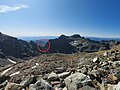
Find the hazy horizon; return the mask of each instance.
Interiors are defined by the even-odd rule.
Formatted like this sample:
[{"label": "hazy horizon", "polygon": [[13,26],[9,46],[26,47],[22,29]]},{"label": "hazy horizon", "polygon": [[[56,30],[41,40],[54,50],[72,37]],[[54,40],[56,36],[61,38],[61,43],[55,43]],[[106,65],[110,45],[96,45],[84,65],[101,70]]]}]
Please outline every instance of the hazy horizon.
[{"label": "hazy horizon", "polygon": [[[26,38],[37,37],[35,38],[40,37],[60,37],[61,35],[70,36],[74,35],[75,34],[69,35],[62,34],[58,36],[17,36],[18,38],[21,37]],[[82,36],[80,37],[84,37],[88,38],[86,37],[91,38],[93,37],[94,38],[120,38],[120,37],[101,37],[89,36]],[[79,35],[80,35],[80,34],[79,33]]]},{"label": "hazy horizon", "polygon": [[19,38],[20,37],[25,37],[25,38],[29,37],[27,38],[32,37],[58,37],[62,35],[68,36],[72,36],[73,35],[78,34],[82,37],[88,37],[101,38],[120,38],[120,37],[110,37],[108,36],[109,37],[103,36],[104,37],[98,36],[90,36],[82,35],[78,33],[69,34],[65,34],[53,35],[35,35],[37,36],[33,35],[35,36],[31,35],[32,36],[28,35],[29,36],[25,35],[27,36],[20,35],[22,36],[11,35],[7,33],[1,32],[2,34],[9,35],[10,36]]}]

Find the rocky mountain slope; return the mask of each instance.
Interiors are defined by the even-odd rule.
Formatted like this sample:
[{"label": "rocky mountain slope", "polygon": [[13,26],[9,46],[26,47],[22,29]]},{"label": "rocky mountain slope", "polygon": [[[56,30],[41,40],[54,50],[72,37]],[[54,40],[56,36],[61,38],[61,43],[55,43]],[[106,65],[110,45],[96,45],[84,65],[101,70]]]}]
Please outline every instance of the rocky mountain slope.
[{"label": "rocky mountain slope", "polygon": [[44,54],[34,58],[28,61],[20,62],[15,64],[0,68],[0,86],[1,90],[49,90],[119,90],[120,88],[120,45],[113,47],[112,49],[103,51],[91,53],[84,53],[64,54]]},{"label": "rocky mountain slope", "polygon": [[[55,39],[51,39],[49,40],[50,42],[50,48],[48,52],[45,53],[60,53],[69,54],[79,52],[95,52],[101,50],[107,50],[111,48],[113,46],[120,44],[120,42],[116,41],[100,41],[102,42],[95,41],[88,39],[85,38],[80,36],[81,35],[76,34],[75,35],[69,36],[62,35],[59,37]],[[28,42],[18,39],[14,37],[13,37],[0,33],[0,66],[2,66],[10,64],[15,63],[22,60],[29,59],[32,57],[36,56],[40,54],[42,53],[38,50],[37,45],[36,43],[32,41]]]},{"label": "rocky mountain slope", "polygon": [[3,65],[10,64],[11,64],[21,60],[22,59],[29,59],[31,57],[36,56],[37,53],[36,53],[28,42],[21,40],[16,39],[18,38],[13,37],[0,33],[0,65],[5,66]]},{"label": "rocky mountain slope", "polygon": [[7,56],[12,56],[18,58],[22,58],[31,56],[35,56],[35,53],[30,46],[28,42],[27,44],[27,42],[22,40],[18,40],[17,38],[2,34],[1,32],[0,34],[0,48],[1,52],[5,54]]},{"label": "rocky mountain slope", "polygon": [[111,48],[113,46],[120,44],[120,42],[118,41],[110,40],[112,41],[100,41],[100,42],[88,39],[85,38],[80,36],[81,35],[75,34],[76,35],[68,36],[62,35],[56,39],[50,40],[51,46],[50,50],[48,51],[52,53],[54,52],[55,53],[66,53],[68,54],[76,52],[94,52],[102,50],[107,50]]}]

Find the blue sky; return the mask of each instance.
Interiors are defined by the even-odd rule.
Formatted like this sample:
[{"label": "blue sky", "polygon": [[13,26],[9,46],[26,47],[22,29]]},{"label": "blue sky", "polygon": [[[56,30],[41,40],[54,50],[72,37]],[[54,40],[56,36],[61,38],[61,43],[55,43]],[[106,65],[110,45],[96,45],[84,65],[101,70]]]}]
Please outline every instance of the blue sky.
[{"label": "blue sky", "polygon": [[3,33],[8,34],[14,36],[58,36],[62,34],[71,35],[77,33],[83,36],[105,37],[120,37],[120,0],[0,0],[0,31]]}]

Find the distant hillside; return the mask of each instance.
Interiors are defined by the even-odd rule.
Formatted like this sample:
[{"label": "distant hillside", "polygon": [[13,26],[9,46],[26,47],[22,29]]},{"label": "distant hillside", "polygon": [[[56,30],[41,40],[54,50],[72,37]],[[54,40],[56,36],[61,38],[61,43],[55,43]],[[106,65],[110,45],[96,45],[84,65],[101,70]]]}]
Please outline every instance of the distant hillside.
[{"label": "distant hillside", "polygon": [[36,36],[38,37],[32,36],[34,37],[18,37],[16,38],[21,39],[27,41],[32,41],[30,40],[34,41],[42,39],[54,39],[58,37],[56,36]]},{"label": "distant hillside", "polygon": [[[34,37],[30,36],[29,37],[25,36],[27,37],[18,37],[16,38],[21,39],[27,41],[32,41],[30,40],[35,41],[41,39],[54,39],[59,37],[57,36],[36,36],[38,37],[32,36]],[[113,40],[120,41],[120,38],[105,38],[93,37],[89,37],[85,36],[85,38],[89,38],[91,40],[97,41],[108,40],[106,41],[110,40]]]},{"label": "distant hillside", "polygon": [[113,40],[120,41],[120,38],[105,38],[93,37],[86,37],[84,38],[89,38],[89,39],[97,41],[108,40]]}]

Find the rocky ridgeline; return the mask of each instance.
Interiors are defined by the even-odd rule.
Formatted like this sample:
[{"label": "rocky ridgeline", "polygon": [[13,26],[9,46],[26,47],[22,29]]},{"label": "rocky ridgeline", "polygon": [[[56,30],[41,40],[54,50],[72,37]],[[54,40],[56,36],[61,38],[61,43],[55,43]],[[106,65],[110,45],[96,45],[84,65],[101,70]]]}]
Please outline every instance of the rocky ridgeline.
[{"label": "rocky ridgeline", "polygon": [[[117,51],[106,52],[102,54],[104,55],[97,56],[92,59],[87,63],[83,63],[77,62],[78,66],[76,67],[70,67],[69,65],[70,61],[66,63],[68,63],[68,67],[65,68],[64,65],[56,68],[55,63],[57,63],[57,65],[61,65],[59,64],[67,61],[54,61],[54,64],[52,60],[48,62],[46,60],[45,62],[41,61],[41,63],[37,62],[34,62],[37,60],[34,60],[28,61],[32,63],[24,62],[24,65],[20,63],[16,66],[9,66],[1,70],[0,74],[0,90],[120,90],[120,51],[116,50]],[[34,64],[34,66],[31,65]],[[36,71],[37,69],[37,73]]]},{"label": "rocky ridgeline", "polygon": [[102,41],[98,42],[98,41],[91,40],[87,38],[82,37],[78,34],[73,34],[75,35],[69,36],[61,35],[61,36],[55,39],[51,40],[50,39],[51,47],[49,51],[51,53],[64,53],[69,54],[77,52],[96,52],[102,50],[107,50],[111,48],[113,46],[120,44],[120,42],[118,41],[113,40],[107,41]]},{"label": "rocky ridgeline", "polygon": [[[23,40],[18,39],[14,37],[10,36],[0,33],[0,53],[2,53],[6,56],[9,56],[17,58],[21,58],[22,59],[26,57],[35,56],[36,54],[36,53],[33,49],[30,43],[27,42]],[[3,54],[0,54],[0,58],[2,55]],[[3,56],[2,58],[4,58]]]},{"label": "rocky ridgeline", "polygon": [[[120,44],[120,42],[118,41],[110,40],[112,41],[100,41],[100,42],[84,38],[85,37],[81,37],[79,34],[75,34],[71,36],[69,36],[61,35],[61,36],[55,39],[48,40],[50,41],[50,48],[48,52],[46,53],[61,53],[70,54],[78,52],[95,52],[101,50],[107,50],[111,48],[113,46]],[[3,34],[0,31],[0,53],[3,53],[4,55],[16,58],[25,59],[29,59],[29,57],[32,57],[38,55],[40,53],[35,42],[32,41],[28,42],[27,42],[23,40],[18,39],[14,37]]]}]

